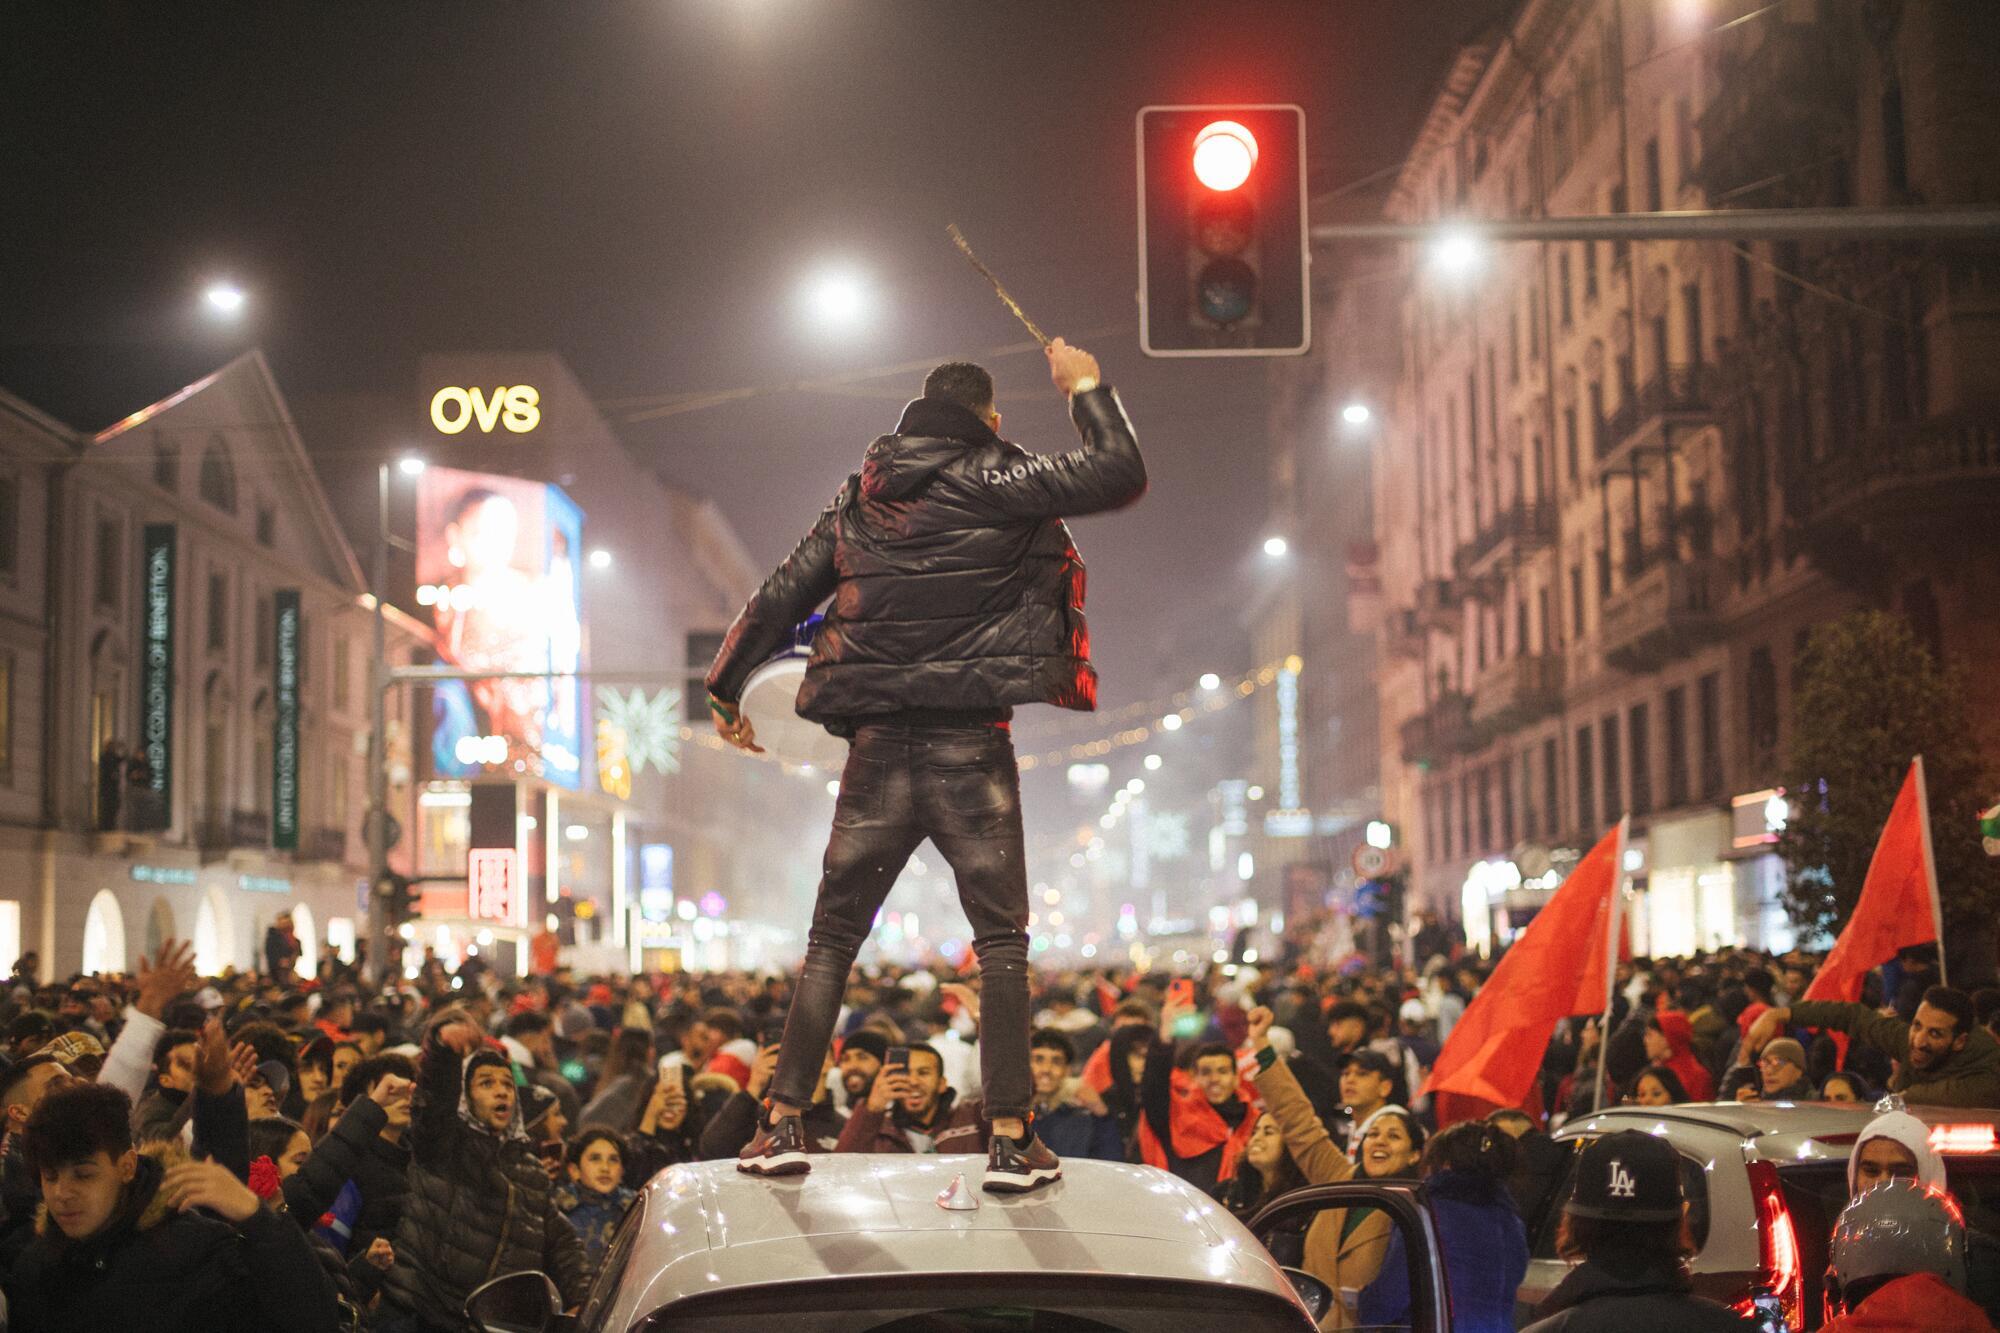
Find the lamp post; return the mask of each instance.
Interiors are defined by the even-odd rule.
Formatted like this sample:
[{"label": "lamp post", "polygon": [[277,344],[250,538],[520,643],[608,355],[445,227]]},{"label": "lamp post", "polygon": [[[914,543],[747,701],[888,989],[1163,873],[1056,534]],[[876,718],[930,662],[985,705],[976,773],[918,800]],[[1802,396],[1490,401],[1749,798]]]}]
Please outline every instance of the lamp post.
[{"label": "lamp post", "polygon": [[[394,943],[387,902],[382,890],[387,877],[391,822],[387,809],[388,792],[386,735],[387,695],[392,679],[386,656],[385,608],[388,548],[390,463],[385,460],[378,466],[377,527],[370,578],[372,607],[371,706],[368,808],[363,827],[369,856],[369,923],[373,949],[371,970],[378,985],[388,980],[390,956]],[[409,477],[422,473],[423,460],[408,456],[399,462],[399,470]]]}]

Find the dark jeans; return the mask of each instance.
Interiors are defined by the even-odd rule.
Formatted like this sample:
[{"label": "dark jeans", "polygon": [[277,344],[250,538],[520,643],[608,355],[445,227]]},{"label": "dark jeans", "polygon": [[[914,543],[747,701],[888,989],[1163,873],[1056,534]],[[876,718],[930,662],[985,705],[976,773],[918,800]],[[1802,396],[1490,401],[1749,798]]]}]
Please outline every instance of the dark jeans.
[{"label": "dark jeans", "polygon": [[772,1097],[796,1105],[809,1105],[855,958],[895,880],[920,844],[929,838],[951,867],[971,929],[981,977],[981,1066],[984,1106],[988,1118],[1025,1117],[1030,1105],[1027,891],[1017,769],[1010,734],[995,726],[863,726],[854,737],[841,781],[803,968],[795,991],[772,1088]]}]

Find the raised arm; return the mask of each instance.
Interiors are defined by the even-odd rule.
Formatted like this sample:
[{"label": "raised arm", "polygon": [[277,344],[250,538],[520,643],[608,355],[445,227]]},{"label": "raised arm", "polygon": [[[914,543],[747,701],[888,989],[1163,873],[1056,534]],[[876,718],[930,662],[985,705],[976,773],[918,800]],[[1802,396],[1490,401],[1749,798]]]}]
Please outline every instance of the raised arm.
[{"label": "raised arm", "polygon": [[1083,440],[1080,448],[1057,455],[1023,455],[1016,465],[985,477],[985,502],[1001,515],[1019,519],[1076,516],[1122,508],[1143,496],[1148,481],[1133,429],[1114,391],[1100,383],[1097,363],[1090,354],[1056,339],[1048,349],[1052,380],[1069,399],[1071,418]]},{"label": "raised arm", "polygon": [[834,564],[835,530],[838,512],[854,481],[850,479],[791,553],[752,596],[731,625],[705,682],[710,697],[728,706],[736,705],[750,673],[773,653],[800,622],[833,593],[837,580]]}]

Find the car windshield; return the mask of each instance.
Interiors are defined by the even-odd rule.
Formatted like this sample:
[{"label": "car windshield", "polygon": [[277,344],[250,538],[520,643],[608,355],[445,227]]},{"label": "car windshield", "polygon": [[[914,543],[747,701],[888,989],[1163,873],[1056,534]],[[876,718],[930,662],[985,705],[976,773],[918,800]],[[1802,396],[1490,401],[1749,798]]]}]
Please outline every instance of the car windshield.
[{"label": "car windshield", "polygon": [[1232,1333],[1310,1333],[1312,1324],[1292,1301],[1254,1289],[1214,1284],[1095,1275],[1079,1276],[1022,1275],[1009,1279],[978,1274],[902,1275],[893,1285],[875,1277],[772,1284],[703,1294],[656,1311],[638,1326],[648,1333],[745,1333],[781,1327],[810,1328],[816,1333],[1157,1333],[1164,1328],[1228,1327]]},{"label": "car windshield", "polygon": [[[1780,1177],[1798,1240],[1806,1293],[1822,1291],[1832,1226],[1849,1201],[1845,1162],[1836,1161],[1780,1167]],[[1960,1204],[1975,1248],[1974,1265],[1980,1266],[1980,1252],[1991,1246],[2000,1246],[2000,1159],[1947,1157],[1947,1185]],[[1820,1300],[1807,1299],[1806,1328],[1817,1328],[1824,1318]]]}]

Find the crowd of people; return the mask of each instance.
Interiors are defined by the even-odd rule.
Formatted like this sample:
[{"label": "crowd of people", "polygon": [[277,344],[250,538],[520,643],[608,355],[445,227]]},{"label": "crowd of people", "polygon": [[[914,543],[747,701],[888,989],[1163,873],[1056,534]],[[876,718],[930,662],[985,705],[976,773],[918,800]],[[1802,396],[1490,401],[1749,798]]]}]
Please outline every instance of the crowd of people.
[{"label": "crowd of people", "polygon": [[[758,974],[503,977],[471,959],[455,972],[430,959],[415,980],[381,988],[331,959],[306,983],[279,939],[269,953],[278,970],[199,977],[186,947],[171,942],[130,976],[79,976],[51,986],[24,957],[1,1000],[0,1280],[14,1329],[461,1330],[467,1295],[495,1274],[539,1269],[574,1309],[636,1191],[666,1166],[744,1153],[767,1107],[794,977]],[[1610,1021],[1572,1020],[1556,1032],[1528,1105],[1471,1115],[1421,1091],[1426,1073],[1486,977],[1483,962],[1438,956],[1424,966],[1217,965],[1194,979],[1108,968],[1037,973],[1030,1048],[1034,1131],[1062,1158],[1144,1163],[1173,1174],[1246,1219],[1292,1188],[1354,1178],[1423,1180],[1447,1262],[1456,1328],[1511,1329],[1530,1249],[1525,1220],[1561,1208],[1562,1253],[1578,1265],[1542,1312],[1560,1329],[1726,1326],[1714,1312],[1649,1325],[1632,1313],[1688,1295],[1678,1176],[1658,1140],[1592,1147],[1558,1206],[1565,1158],[1548,1133],[1598,1103],[1819,1098],[1871,1102],[1885,1091],[1940,1105],[2000,1107],[2000,994],[1934,986],[1921,956],[1884,968],[1855,1006],[1804,1001],[1812,960],[1736,952],[1621,964]],[[991,1130],[981,1102],[979,978],[939,964],[865,969],[854,976],[804,1118],[806,1153],[984,1153]],[[1402,1235],[1379,1210],[1328,1211],[1270,1242],[1277,1257],[1344,1294],[1326,1325],[1396,1323],[1410,1308]],[[1943,1180],[1922,1134],[1885,1115],[1856,1143],[1851,1184]],[[1849,1290],[1894,1286],[1850,1258]]]}]

